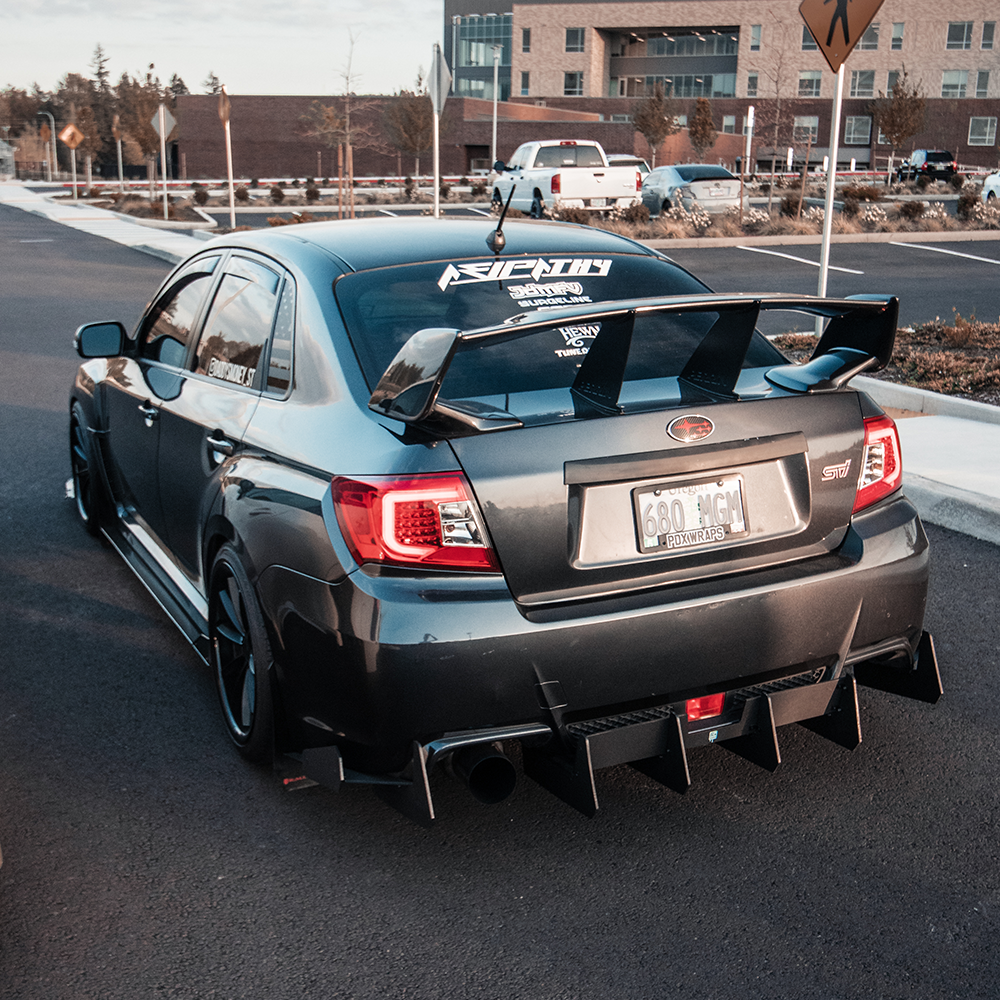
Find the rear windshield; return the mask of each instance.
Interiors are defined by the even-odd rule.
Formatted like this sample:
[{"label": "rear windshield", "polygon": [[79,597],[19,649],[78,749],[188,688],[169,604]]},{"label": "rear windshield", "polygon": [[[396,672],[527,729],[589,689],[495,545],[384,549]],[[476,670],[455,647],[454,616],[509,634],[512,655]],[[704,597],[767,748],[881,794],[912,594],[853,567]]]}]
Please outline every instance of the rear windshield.
[{"label": "rear windshield", "polygon": [[948,151],[928,151],[926,158],[928,162],[951,162],[952,156]]},{"label": "rear windshield", "polygon": [[536,154],[533,166],[539,168],[574,167],[603,167],[604,163],[600,153],[595,146],[560,145],[540,148]]},{"label": "rear windshield", "polygon": [[726,179],[737,179],[728,170],[721,166],[705,165],[678,165],[673,167],[684,181],[691,182],[703,180]]},{"label": "rear windshield", "polygon": [[[574,257],[556,255],[416,264],[347,274],[336,280],[335,294],[370,389],[376,385],[400,349],[416,331],[426,328],[474,329],[503,323],[524,312],[611,300],[685,294],[702,294],[710,290],[688,273],[662,259],[629,255]],[[453,399],[569,387],[601,326],[600,322],[551,329],[501,344],[496,343],[456,354],[443,386],[444,397]],[[625,381],[677,376],[718,315],[712,312],[677,315],[640,316],[635,323]],[[744,367],[781,363],[783,358],[764,338],[756,335]]]}]

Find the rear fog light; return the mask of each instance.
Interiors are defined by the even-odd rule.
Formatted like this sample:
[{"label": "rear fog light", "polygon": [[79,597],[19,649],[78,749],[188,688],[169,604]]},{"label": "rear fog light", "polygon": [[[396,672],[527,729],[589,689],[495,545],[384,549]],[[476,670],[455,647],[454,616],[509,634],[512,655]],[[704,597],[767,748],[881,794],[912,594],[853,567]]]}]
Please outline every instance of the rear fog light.
[{"label": "rear fog light", "polygon": [[686,711],[689,722],[720,715],[723,711],[725,699],[725,692],[687,700],[686,705]]}]

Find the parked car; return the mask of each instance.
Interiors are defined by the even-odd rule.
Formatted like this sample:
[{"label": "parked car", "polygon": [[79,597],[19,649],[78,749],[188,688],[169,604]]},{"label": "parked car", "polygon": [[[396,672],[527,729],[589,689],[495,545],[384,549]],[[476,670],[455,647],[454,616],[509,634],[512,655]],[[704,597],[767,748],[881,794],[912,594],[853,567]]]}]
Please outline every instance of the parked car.
[{"label": "parked car", "polygon": [[957,164],[951,152],[944,150],[916,149],[909,158],[901,163],[897,171],[897,177],[898,181],[911,180],[924,176],[934,179],[949,179],[957,170]]},{"label": "parked car", "polygon": [[[523,221],[497,232],[484,220],[382,219],[309,224],[219,237],[172,271],[131,334],[115,321],[84,324],[75,335],[81,362],[69,400],[69,445],[76,510],[85,528],[113,544],[214,673],[225,730],[247,759],[291,763],[290,781],[368,785],[420,823],[433,819],[432,781],[445,762],[483,802],[509,794],[517,773],[503,745],[521,742],[524,772],[588,815],[598,809],[593,770],[628,762],[678,792],[688,788],[688,751],[716,742],[772,770],[780,759],[775,728],[797,721],[849,748],[860,741],[855,681],[933,701],[940,692],[932,643],[923,629],[929,547],[915,509],[903,494],[896,426],[849,378],[888,363],[896,327],[897,300],[885,295],[832,300],[782,294],[717,294],[655,250],[590,227]],[[754,328],[759,311],[782,309],[824,317],[828,324],[811,362],[793,365]]]},{"label": "parked car", "polygon": [[997,206],[997,199],[1000,198],[1000,170],[987,176],[984,180],[981,193],[982,200],[986,205]]},{"label": "parked car", "polygon": [[[707,164],[685,164],[657,167],[646,176],[643,182],[641,197],[653,218],[677,205],[690,212],[695,205],[708,213],[720,213],[740,206],[740,179],[722,166]],[[743,201],[744,208],[749,208],[749,198],[745,195]]]},{"label": "parked car", "polygon": [[646,160],[631,154],[619,154],[610,153],[606,154],[609,165],[614,166],[634,166],[639,172],[643,179],[650,171],[650,166]]},{"label": "parked car", "polygon": [[635,166],[611,166],[600,143],[583,140],[547,140],[525,143],[517,148],[508,163],[497,161],[494,165],[492,201],[497,210],[509,202],[510,206],[539,219],[564,207],[600,212],[616,208],[624,209],[638,202],[642,181],[641,174]]}]

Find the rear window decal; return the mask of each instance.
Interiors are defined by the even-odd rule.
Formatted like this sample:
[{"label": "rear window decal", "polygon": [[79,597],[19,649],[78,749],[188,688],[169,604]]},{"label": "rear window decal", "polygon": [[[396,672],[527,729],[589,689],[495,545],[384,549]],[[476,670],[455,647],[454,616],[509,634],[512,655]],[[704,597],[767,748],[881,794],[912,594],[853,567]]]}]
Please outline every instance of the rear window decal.
[{"label": "rear window decal", "polygon": [[589,344],[585,344],[585,340],[592,340],[600,333],[601,323],[572,326],[558,328],[558,332],[563,336],[566,345],[565,349],[557,349],[553,352],[559,357],[573,357],[587,354],[589,350]]},{"label": "rear window decal", "polygon": [[530,258],[521,260],[489,261],[447,265],[437,283],[442,291],[453,285],[506,279],[516,274],[530,275],[535,281],[544,276],[608,276],[612,263],[612,259],[588,258]]},{"label": "rear window decal", "polygon": [[256,373],[256,368],[237,364],[212,357],[207,372],[209,376],[227,381],[242,386],[252,387]]}]

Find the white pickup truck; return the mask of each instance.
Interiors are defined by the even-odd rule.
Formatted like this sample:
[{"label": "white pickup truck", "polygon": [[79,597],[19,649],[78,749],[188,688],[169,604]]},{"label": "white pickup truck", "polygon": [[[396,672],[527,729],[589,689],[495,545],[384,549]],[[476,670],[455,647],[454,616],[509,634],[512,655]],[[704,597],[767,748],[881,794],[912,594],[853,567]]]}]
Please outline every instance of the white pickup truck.
[{"label": "white pickup truck", "polygon": [[591,211],[605,211],[616,207],[625,208],[639,201],[642,184],[641,174],[635,166],[610,166],[601,145],[597,142],[580,140],[551,140],[525,143],[518,147],[508,163],[498,161],[494,166],[492,202],[505,204],[513,186],[514,192],[510,205],[537,218],[561,207],[573,207]]}]

